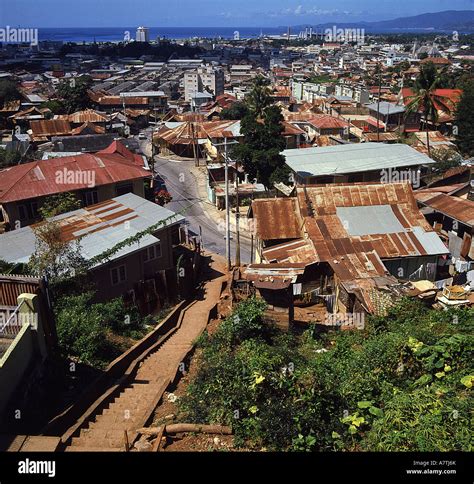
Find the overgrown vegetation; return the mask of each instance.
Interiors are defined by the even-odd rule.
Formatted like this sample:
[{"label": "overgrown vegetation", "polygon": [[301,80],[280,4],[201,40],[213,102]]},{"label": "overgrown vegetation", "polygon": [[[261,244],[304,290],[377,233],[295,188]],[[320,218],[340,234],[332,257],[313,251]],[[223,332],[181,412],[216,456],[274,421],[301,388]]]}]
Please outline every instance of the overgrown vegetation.
[{"label": "overgrown vegetation", "polygon": [[[57,88],[57,94],[59,98],[57,101],[57,111],[63,111],[68,114],[89,108],[92,106],[92,101],[88,95],[88,91],[93,83],[91,76],[81,76],[79,77],[61,81]],[[60,106],[63,106],[62,110]]]},{"label": "overgrown vegetation", "polygon": [[16,83],[10,80],[6,79],[0,79],[0,106],[19,99],[22,97],[17,87]]},{"label": "overgrown vegetation", "polygon": [[146,324],[150,321],[141,318],[136,308],[125,308],[122,298],[117,298],[104,303],[93,303],[93,292],[86,292],[81,294],[64,297],[58,300],[55,308],[58,339],[60,349],[64,356],[77,358],[81,362],[96,367],[103,367],[128,348],[126,338],[141,339],[146,333]]},{"label": "overgrown vegetation", "polygon": [[469,82],[464,84],[464,89],[457,108],[455,124],[457,128],[457,143],[460,150],[463,154],[469,157],[474,156],[474,79]]},{"label": "overgrown vegetation", "polygon": [[0,169],[5,168],[19,164],[21,160],[21,155],[18,151],[14,150],[9,150],[2,148],[0,148]]},{"label": "overgrown vegetation", "polygon": [[300,336],[281,333],[263,322],[264,304],[251,298],[237,307],[232,315],[223,322],[213,335],[202,336],[199,343],[202,350],[200,369],[181,405],[186,418],[198,423],[217,423],[231,425],[235,431],[235,444],[255,449],[310,451],[424,451],[473,450],[470,431],[472,427],[473,341],[474,309],[434,311],[413,300],[402,300],[387,317],[371,318],[364,331],[333,332],[318,334],[313,327]]}]

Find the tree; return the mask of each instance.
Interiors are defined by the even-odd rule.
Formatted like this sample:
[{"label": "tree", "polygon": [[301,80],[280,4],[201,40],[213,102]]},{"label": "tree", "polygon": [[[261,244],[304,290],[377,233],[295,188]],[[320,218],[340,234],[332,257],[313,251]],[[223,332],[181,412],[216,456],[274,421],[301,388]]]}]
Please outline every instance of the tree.
[{"label": "tree", "polygon": [[31,255],[28,265],[32,274],[38,277],[46,277],[53,284],[59,283],[73,278],[83,272],[86,267],[86,263],[81,253],[80,239],[70,241],[64,240],[61,233],[61,227],[59,222],[54,220],[48,220],[35,227],[34,231],[36,238],[35,252]]},{"label": "tree", "polygon": [[0,80],[0,106],[3,106],[3,104],[19,99],[21,96],[19,91],[16,85],[13,81],[7,80]]},{"label": "tree", "polygon": [[15,165],[21,162],[21,154],[17,151],[0,148],[0,169]]},{"label": "tree", "polygon": [[36,244],[35,251],[28,262],[28,267],[31,273],[39,277],[46,277],[53,285],[68,281],[86,272],[87,264],[81,253],[80,239],[70,240],[65,240],[62,235],[60,221],[54,220],[55,216],[80,208],[81,202],[70,192],[53,195],[46,198],[42,206],[38,210],[44,221],[33,229],[36,237]]},{"label": "tree", "polygon": [[219,115],[221,119],[226,120],[240,120],[246,116],[249,112],[249,111],[245,103],[239,101],[234,103],[229,107],[222,110]]},{"label": "tree", "polygon": [[256,179],[268,189],[277,181],[288,181],[289,170],[285,164],[285,158],[281,154],[286,145],[283,134],[283,118],[280,107],[276,106],[273,102],[268,80],[260,76],[255,79],[252,89],[245,99],[245,103],[249,113],[244,116],[241,122],[241,132],[244,136],[244,142],[232,148],[232,156],[243,164],[245,170],[251,177]]},{"label": "tree", "polygon": [[414,94],[408,98],[409,100],[406,111],[406,115],[421,112],[424,119],[424,124],[426,132],[428,156],[431,156],[431,149],[429,135],[429,123],[436,123],[438,120],[438,109],[450,114],[454,109],[453,104],[446,98],[436,94],[436,90],[440,87],[441,79],[437,70],[433,63],[427,63],[421,67],[420,73],[416,81],[414,88]]},{"label": "tree", "polygon": [[50,109],[53,115],[57,115],[64,114],[66,113],[66,109],[62,101],[61,101],[57,99],[52,99],[42,103],[41,108],[45,108]]},{"label": "tree", "polygon": [[461,152],[468,157],[474,156],[474,81],[472,81],[465,83],[463,92],[457,107],[455,125],[457,129],[457,144]]},{"label": "tree", "polygon": [[64,106],[66,113],[69,114],[73,112],[83,110],[90,107],[92,103],[88,93],[89,88],[92,86],[93,82],[89,76],[80,76],[82,77],[64,80],[58,85],[57,94],[61,102]]},{"label": "tree", "polygon": [[53,195],[46,198],[42,205],[38,210],[43,219],[54,217],[63,213],[79,209],[81,207],[81,203],[73,193],[69,192],[66,192]]}]

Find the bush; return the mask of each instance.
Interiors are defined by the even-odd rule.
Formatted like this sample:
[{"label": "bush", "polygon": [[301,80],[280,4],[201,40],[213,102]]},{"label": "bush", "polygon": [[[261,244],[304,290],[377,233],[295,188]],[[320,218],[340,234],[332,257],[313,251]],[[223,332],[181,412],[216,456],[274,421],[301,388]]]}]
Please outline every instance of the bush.
[{"label": "bush", "polygon": [[424,451],[473,450],[470,440],[471,416],[469,400],[474,378],[472,361],[474,309],[464,309],[442,312],[427,309],[419,301],[403,299],[383,318],[370,318],[366,331],[334,331],[320,338],[312,328],[300,336],[281,333],[265,324],[263,316],[265,308],[261,301],[251,299],[236,306],[232,315],[224,321],[213,335],[204,335],[199,342],[202,349],[200,368],[181,403],[185,416],[193,422],[232,425],[237,445],[274,450],[319,450]]},{"label": "bush", "polygon": [[123,336],[138,338],[143,337],[145,330],[140,317],[136,309],[126,309],[121,298],[115,299],[105,303],[92,303],[93,293],[88,292],[78,295],[66,296],[57,301],[56,314],[56,322],[59,345],[62,352],[65,356],[74,357],[87,364],[100,367],[120,354],[121,349],[107,338],[110,333]]}]

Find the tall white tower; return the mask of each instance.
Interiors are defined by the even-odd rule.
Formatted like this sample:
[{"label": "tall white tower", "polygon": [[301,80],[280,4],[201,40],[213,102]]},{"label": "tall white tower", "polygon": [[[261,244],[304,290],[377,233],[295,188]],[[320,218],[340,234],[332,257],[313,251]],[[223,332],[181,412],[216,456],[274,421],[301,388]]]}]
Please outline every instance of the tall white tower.
[{"label": "tall white tower", "polygon": [[235,41],[239,41],[240,39],[240,32],[238,31],[234,31],[233,38]]},{"label": "tall white tower", "polygon": [[136,31],[136,41],[139,42],[149,42],[149,28],[141,26],[139,26]]}]

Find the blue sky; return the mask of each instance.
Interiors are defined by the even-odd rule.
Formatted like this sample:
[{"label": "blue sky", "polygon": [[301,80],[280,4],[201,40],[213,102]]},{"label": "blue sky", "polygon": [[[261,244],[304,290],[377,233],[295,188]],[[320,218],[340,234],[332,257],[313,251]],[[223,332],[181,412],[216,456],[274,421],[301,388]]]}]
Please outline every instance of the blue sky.
[{"label": "blue sky", "polygon": [[0,25],[40,27],[116,27],[146,25],[152,27],[173,27],[258,26],[279,26],[351,21],[360,20],[364,21],[383,20],[429,12],[448,10],[474,10],[474,0],[318,0],[314,1],[294,0],[114,0],[0,0]]}]

